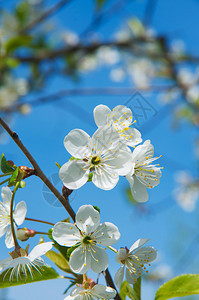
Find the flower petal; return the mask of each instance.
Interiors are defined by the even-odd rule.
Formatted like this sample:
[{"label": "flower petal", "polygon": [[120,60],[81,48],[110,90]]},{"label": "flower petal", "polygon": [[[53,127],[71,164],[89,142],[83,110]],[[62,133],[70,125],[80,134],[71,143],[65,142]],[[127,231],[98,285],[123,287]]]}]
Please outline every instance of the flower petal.
[{"label": "flower petal", "polygon": [[[115,169],[115,170],[119,175],[124,176],[128,174],[132,169],[133,168],[132,153],[127,151],[119,150],[118,152],[114,153],[114,157],[113,155],[112,157],[110,152],[110,156],[108,156],[106,157],[108,158],[104,163],[105,165],[109,165],[111,169],[112,168]],[[109,158],[110,157],[110,160]]]},{"label": "flower petal", "polygon": [[59,222],[55,224],[52,235],[54,240],[61,245],[70,247],[74,245],[81,240],[81,238],[79,230],[77,229],[75,225],[69,223]]},{"label": "flower petal", "polygon": [[130,126],[132,122],[132,111],[130,109],[123,105],[117,105],[113,110],[112,117],[112,121],[115,127],[119,130],[126,128]]},{"label": "flower petal", "polygon": [[143,239],[138,239],[131,247],[129,251],[129,253],[136,249],[136,250],[140,248],[144,245],[149,241],[151,240],[149,239],[141,238]]},{"label": "flower petal", "polygon": [[80,129],[75,129],[71,131],[70,132],[65,138],[64,141],[64,145],[66,149],[70,154],[76,158],[85,158],[86,156],[90,156],[91,151],[90,142],[90,137],[87,133]]},{"label": "flower petal", "polygon": [[93,149],[97,152],[102,154],[103,155],[109,151],[110,149],[114,149],[118,147],[118,144],[121,140],[120,136],[116,129],[112,126],[108,125],[106,125],[98,128],[95,132],[92,137],[92,143]]},{"label": "flower petal", "polygon": [[0,261],[0,271],[1,271],[5,268],[7,268],[10,264],[12,260],[12,258],[10,257],[5,259],[4,259]]},{"label": "flower petal", "polygon": [[89,166],[84,162],[80,160],[71,160],[73,161],[69,161],[62,166],[59,171],[59,176],[63,183],[66,187],[72,190],[77,189],[84,185],[87,182],[89,174]]},{"label": "flower petal", "polygon": [[141,159],[141,161],[145,160],[146,156],[153,156],[154,150],[153,146],[152,145],[150,140],[146,140],[143,144],[144,145],[138,145],[134,150],[132,156],[133,161],[135,161],[139,162]]},{"label": "flower petal", "polygon": [[85,274],[91,267],[91,259],[90,252],[86,251],[82,246],[80,246],[74,250],[70,256],[69,263],[69,265],[72,271],[79,274]]},{"label": "flower petal", "polygon": [[149,263],[155,260],[157,256],[157,250],[153,247],[149,246],[147,247],[143,247],[137,250],[134,254],[139,257],[140,264],[141,263],[145,263],[143,264]]},{"label": "flower petal", "polygon": [[[11,227],[9,227],[6,234],[5,243],[7,248],[11,248],[14,247],[14,242],[11,230]],[[16,225],[14,225],[15,229],[16,232]]]},{"label": "flower petal", "polygon": [[93,245],[91,247],[91,268],[93,272],[98,273],[99,273],[106,270],[109,264],[108,257],[108,256],[105,250],[99,246]]},{"label": "flower petal", "polygon": [[103,246],[110,246],[117,242],[118,241],[120,237],[120,233],[117,227],[113,224],[108,222],[103,222],[105,223],[100,224],[96,230],[97,231],[92,234],[92,238],[98,242],[96,243],[98,243]]},{"label": "flower petal", "polygon": [[120,264],[122,264],[122,260],[123,262],[127,257],[128,254],[126,249],[124,248],[120,248],[117,253],[115,257],[116,262]]},{"label": "flower petal", "polygon": [[93,112],[94,116],[94,118],[95,122],[98,127],[105,125],[109,124],[108,123],[108,115],[112,114],[111,113],[111,110],[105,105],[99,105],[97,106],[96,106]]},{"label": "flower petal", "polygon": [[80,207],[76,215],[76,223],[79,229],[84,232],[86,233],[90,233],[94,231],[98,226],[100,223],[100,215],[99,213],[93,206],[89,205],[84,205]]},{"label": "flower petal", "polygon": [[133,128],[132,129],[131,127],[124,131],[125,132],[120,133],[120,135],[125,143],[129,146],[133,147],[142,142],[141,134],[137,129]]},{"label": "flower petal", "polygon": [[0,238],[6,233],[8,226],[10,223],[11,222],[5,223],[1,221],[0,224]]},{"label": "flower petal", "polygon": [[115,284],[118,289],[120,289],[121,285],[123,281],[124,275],[125,265],[123,265],[116,273],[114,279]]},{"label": "flower petal", "polygon": [[3,202],[7,202],[10,203],[12,197],[12,193],[9,187],[2,187],[1,192],[1,196],[3,200]]},{"label": "flower petal", "polygon": [[78,295],[82,293],[81,292],[85,291],[85,289],[81,287],[78,286],[76,287],[71,291],[70,296],[73,297]]},{"label": "flower petal", "polygon": [[131,192],[134,199],[138,202],[146,202],[148,199],[148,194],[146,188],[146,186],[139,181],[136,176],[134,176],[134,180],[133,185],[130,183]]},{"label": "flower petal", "polygon": [[27,211],[27,207],[25,202],[23,201],[22,201],[17,204],[13,214],[14,219],[17,224],[17,225],[21,225],[24,222]]},{"label": "flower petal", "polygon": [[119,176],[116,169],[114,170],[109,167],[110,166],[104,165],[104,167],[98,167],[93,173],[92,182],[99,188],[105,190],[110,190],[114,188],[119,180]]},{"label": "flower petal", "polygon": [[97,298],[104,299],[114,299],[115,295],[116,297],[116,293],[115,289],[98,284],[96,284],[91,290],[92,295],[96,298],[94,299],[99,299]]},{"label": "flower petal", "polygon": [[[128,283],[133,284],[136,282],[138,277],[141,276],[142,272],[144,271],[141,269],[140,268],[139,273],[136,271],[135,273],[133,272],[131,273],[127,267],[126,270],[126,279]],[[141,275],[137,275],[139,274],[140,274]]]},{"label": "flower petal", "polygon": [[31,261],[33,261],[41,256],[45,254],[52,248],[53,242],[45,242],[47,243],[43,243],[39,244],[33,248],[29,255],[27,256],[29,257]]}]

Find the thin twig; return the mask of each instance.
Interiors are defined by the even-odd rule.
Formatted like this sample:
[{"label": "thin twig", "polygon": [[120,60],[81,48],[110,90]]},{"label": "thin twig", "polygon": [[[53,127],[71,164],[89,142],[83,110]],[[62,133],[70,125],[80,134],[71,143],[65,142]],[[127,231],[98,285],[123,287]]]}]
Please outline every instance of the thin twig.
[{"label": "thin twig", "polygon": [[26,217],[25,220],[30,221],[42,223],[54,226],[55,224],[50,222],[36,219]]},{"label": "thin twig", "polygon": [[59,10],[65,5],[72,0],[62,0],[60,1],[53,6],[48,10],[44,12],[41,16],[34,20],[29,24],[26,27],[23,31],[23,33],[27,32],[33,29],[38,25],[44,21],[46,19],[54,14]]},{"label": "thin twig", "polygon": [[73,220],[74,222],[75,220],[75,213],[70,205],[65,199],[54,186],[51,182],[46,176],[41,169],[35,160],[27,149],[21,141],[18,136],[17,133],[13,132],[9,127],[3,120],[4,119],[0,118],[0,123],[2,126],[7,132],[18,146],[22,151],[28,159],[34,168],[35,170],[35,175],[39,177],[46,185],[52,192],[57,198],[61,203],[67,211]]}]

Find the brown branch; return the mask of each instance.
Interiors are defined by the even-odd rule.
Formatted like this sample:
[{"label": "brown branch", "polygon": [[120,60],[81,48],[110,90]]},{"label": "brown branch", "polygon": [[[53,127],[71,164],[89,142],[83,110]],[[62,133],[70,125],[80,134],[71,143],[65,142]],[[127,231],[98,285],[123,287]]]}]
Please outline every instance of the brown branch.
[{"label": "brown branch", "polygon": [[73,210],[70,205],[65,199],[54,186],[46,176],[41,169],[35,160],[27,149],[21,141],[18,136],[17,133],[12,131],[9,127],[3,120],[4,119],[0,118],[0,123],[2,126],[7,132],[11,137],[17,145],[25,155],[35,169],[35,175],[39,177],[46,185],[52,192],[57,198],[61,203],[74,221],[75,221],[75,214]]},{"label": "brown branch", "polygon": [[[107,285],[111,287],[117,291],[117,289],[116,288],[111,276],[109,271],[108,268],[103,272]],[[117,293],[119,292],[117,292],[116,297],[113,299],[120,300],[121,300],[121,298],[119,294]]]},{"label": "brown branch", "polygon": [[44,12],[41,16],[34,20],[29,24],[27,25],[25,29],[23,29],[23,33],[25,33],[33,29],[38,25],[44,21],[46,19],[51,16],[59,10],[71,0],[62,0],[60,1],[53,6],[48,10]]}]

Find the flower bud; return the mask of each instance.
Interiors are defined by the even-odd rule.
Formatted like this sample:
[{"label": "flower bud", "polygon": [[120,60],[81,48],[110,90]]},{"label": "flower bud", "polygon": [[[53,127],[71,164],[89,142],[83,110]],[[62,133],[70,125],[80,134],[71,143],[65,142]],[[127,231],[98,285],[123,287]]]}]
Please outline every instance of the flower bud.
[{"label": "flower bud", "polygon": [[25,227],[23,228],[21,228],[17,229],[17,239],[18,239],[22,241],[27,241],[30,237],[34,237],[35,235],[35,231],[31,229],[29,229]]}]

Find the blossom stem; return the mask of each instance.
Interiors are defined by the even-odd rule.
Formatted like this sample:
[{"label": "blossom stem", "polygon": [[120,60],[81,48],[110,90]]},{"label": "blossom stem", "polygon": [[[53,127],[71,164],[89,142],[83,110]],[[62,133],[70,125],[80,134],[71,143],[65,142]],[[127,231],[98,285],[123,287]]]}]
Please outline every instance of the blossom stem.
[{"label": "blossom stem", "polygon": [[9,179],[9,178],[5,180],[0,183],[0,185],[2,185],[10,180]]},{"label": "blossom stem", "polygon": [[20,246],[19,246],[15,232],[14,225],[13,210],[14,200],[15,194],[18,188],[19,184],[19,182],[17,182],[14,189],[12,193],[12,196],[10,204],[10,216],[11,230],[15,246],[15,251],[18,252],[20,248]]},{"label": "blossom stem", "polygon": [[35,231],[35,234],[39,234],[48,235],[48,233],[44,232]]},{"label": "blossom stem", "polygon": [[36,222],[42,223],[54,226],[55,224],[50,222],[36,219],[28,218],[26,216],[25,220]]},{"label": "blossom stem", "polygon": [[114,252],[117,253],[118,251],[114,248],[111,246],[106,247],[108,248]]},{"label": "blossom stem", "polygon": [[14,173],[12,172],[8,172],[3,174],[2,175],[1,173],[0,178],[5,176],[12,175]]},{"label": "blossom stem", "polygon": [[14,141],[21,150],[25,155],[28,159],[32,165],[35,171],[35,175],[41,179],[51,191],[54,194],[64,207],[75,223],[75,213],[69,203],[69,201],[66,201],[66,200],[55,187],[43,172],[33,157],[24,145],[19,138],[17,133],[12,131],[5,121],[1,118],[0,119],[0,123],[3,128],[4,128]]}]

